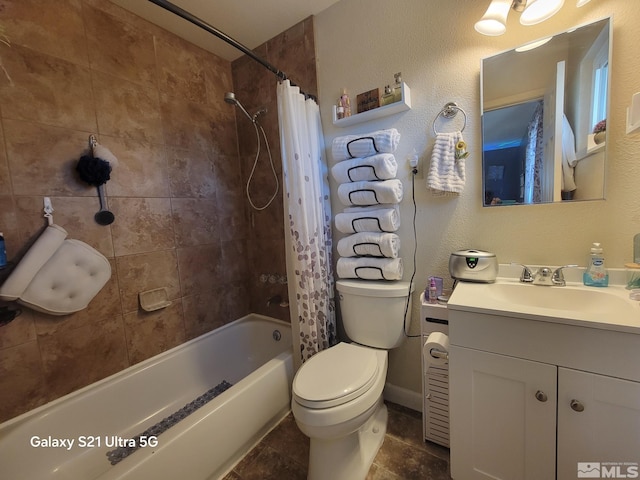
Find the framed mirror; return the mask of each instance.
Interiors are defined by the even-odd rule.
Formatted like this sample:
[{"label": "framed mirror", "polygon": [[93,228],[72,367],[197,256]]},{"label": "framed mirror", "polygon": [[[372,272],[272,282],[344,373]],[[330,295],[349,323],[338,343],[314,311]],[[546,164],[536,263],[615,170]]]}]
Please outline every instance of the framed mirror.
[{"label": "framed mirror", "polygon": [[483,59],[481,66],[481,96],[484,206],[517,205],[603,199],[605,194],[606,124],[609,100],[611,40],[612,30],[610,17]]}]

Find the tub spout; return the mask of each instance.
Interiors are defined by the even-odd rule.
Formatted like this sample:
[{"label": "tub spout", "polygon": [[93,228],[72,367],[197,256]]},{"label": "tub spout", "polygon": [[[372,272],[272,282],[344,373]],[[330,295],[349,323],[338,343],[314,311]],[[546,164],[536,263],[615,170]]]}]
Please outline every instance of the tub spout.
[{"label": "tub spout", "polygon": [[275,304],[281,307],[286,308],[290,305],[287,299],[282,299],[284,298],[280,295],[276,295],[272,297],[266,302],[268,307]]},{"label": "tub spout", "polygon": [[274,304],[281,304],[282,302],[282,296],[280,295],[275,295],[268,299],[267,304],[268,307]]}]

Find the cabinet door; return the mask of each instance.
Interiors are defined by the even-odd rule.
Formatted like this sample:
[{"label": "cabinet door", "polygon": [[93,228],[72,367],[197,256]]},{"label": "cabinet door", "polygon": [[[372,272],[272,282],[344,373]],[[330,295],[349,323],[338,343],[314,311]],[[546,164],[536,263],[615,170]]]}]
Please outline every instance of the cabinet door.
[{"label": "cabinet door", "polygon": [[638,465],[640,461],[640,383],[559,367],[558,378],[558,480],[573,479],[577,476],[579,461],[581,470],[600,468],[600,475],[594,478],[638,478]]},{"label": "cabinet door", "polygon": [[491,479],[518,480],[550,480],[555,479],[557,371],[557,366],[454,346],[450,346],[451,469],[453,478],[457,480]]}]

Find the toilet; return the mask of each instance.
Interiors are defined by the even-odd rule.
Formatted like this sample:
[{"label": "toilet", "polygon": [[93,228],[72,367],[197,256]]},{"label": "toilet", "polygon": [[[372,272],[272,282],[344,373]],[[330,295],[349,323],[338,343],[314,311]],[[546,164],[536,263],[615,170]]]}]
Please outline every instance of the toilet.
[{"label": "toilet", "polygon": [[404,341],[405,310],[407,326],[410,321],[409,282],[385,282],[345,279],[336,282],[343,326],[352,343],[342,342],[315,355],[300,367],[293,380],[292,411],[296,422],[301,431],[310,438],[310,451],[308,480],[353,480],[364,479],[384,439],[387,422],[387,409],[383,402],[382,394],[385,384],[388,362],[388,350],[399,346]]}]

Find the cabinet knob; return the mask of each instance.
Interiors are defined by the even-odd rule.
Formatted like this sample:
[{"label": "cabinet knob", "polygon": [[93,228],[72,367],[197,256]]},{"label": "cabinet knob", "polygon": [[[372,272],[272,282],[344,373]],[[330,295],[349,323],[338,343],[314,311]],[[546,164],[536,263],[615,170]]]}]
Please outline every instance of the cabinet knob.
[{"label": "cabinet knob", "polygon": [[570,403],[570,405],[571,409],[577,412],[583,412],[585,408],[583,404],[579,401],[575,399],[572,399]]},{"label": "cabinet knob", "polygon": [[548,399],[547,394],[542,391],[538,390],[535,395],[535,397],[538,401],[542,402],[546,402]]}]

